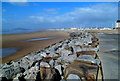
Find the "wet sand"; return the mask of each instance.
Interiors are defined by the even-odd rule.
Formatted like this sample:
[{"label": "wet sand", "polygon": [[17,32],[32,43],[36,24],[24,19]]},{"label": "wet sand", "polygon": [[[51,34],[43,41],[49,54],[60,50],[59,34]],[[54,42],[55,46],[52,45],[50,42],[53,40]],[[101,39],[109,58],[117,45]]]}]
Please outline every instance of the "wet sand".
[{"label": "wet sand", "polygon": [[[59,31],[40,31],[42,32],[31,33],[19,34],[15,34],[3,35],[2,38],[2,48],[12,48],[17,49],[17,52],[9,55],[8,56],[3,58],[2,61],[2,63],[8,62],[12,60],[15,60],[27,55],[33,51],[40,50],[50,45],[65,39],[69,37],[69,34],[65,32]],[[50,37],[57,37],[53,39],[38,40],[34,41],[20,42],[23,41],[32,39],[43,38],[47,38]]]},{"label": "wet sand", "polygon": [[120,33],[120,30],[86,30],[87,32],[96,33],[102,33],[115,34]]}]

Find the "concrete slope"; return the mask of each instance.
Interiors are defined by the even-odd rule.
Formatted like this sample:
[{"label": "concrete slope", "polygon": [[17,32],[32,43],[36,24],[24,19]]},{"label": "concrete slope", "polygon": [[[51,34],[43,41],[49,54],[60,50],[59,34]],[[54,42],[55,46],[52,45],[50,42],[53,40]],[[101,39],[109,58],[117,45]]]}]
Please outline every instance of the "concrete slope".
[{"label": "concrete slope", "polygon": [[119,70],[118,66],[119,68],[120,66],[118,63],[119,58],[118,60],[118,54],[120,54],[120,48],[118,51],[118,46],[119,40],[118,42],[119,38],[117,34],[98,34],[97,36],[99,37],[100,41],[100,52],[99,50],[98,54],[102,62],[103,67],[104,79],[117,79],[120,77],[118,76],[120,73],[118,72]]}]

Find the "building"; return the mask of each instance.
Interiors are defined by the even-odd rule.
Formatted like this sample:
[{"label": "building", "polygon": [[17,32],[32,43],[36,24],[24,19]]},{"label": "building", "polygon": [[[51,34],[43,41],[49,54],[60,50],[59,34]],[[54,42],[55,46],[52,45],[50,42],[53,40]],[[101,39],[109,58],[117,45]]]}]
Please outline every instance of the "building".
[{"label": "building", "polygon": [[116,29],[119,28],[120,28],[120,20],[117,20],[116,23]]}]

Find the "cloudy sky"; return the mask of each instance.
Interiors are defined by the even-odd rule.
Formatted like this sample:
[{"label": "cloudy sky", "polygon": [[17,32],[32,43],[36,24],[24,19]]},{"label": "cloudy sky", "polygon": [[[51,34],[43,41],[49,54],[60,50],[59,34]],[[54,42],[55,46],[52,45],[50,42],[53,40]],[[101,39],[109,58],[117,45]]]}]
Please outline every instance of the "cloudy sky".
[{"label": "cloudy sky", "polygon": [[115,22],[118,18],[118,3],[116,2],[20,2],[3,2],[2,5],[2,19],[3,27],[2,25],[3,31],[22,29],[20,30],[36,30],[51,29],[62,28],[79,27],[77,28],[84,27],[113,27]]}]

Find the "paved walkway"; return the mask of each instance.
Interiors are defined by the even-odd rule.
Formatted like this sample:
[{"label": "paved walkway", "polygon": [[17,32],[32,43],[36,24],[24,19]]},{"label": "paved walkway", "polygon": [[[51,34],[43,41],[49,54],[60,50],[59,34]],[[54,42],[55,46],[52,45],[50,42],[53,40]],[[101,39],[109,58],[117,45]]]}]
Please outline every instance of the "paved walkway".
[{"label": "paved walkway", "polygon": [[118,77],[119,79],[118,74],[120,74],[120,72],[117,71],[120,71],[120,69],[117,67],[120,66],[119,64],[118,66],[118,62],[119,58],[118,60],[118,54],[120,54],[120,49],[118,52],[118,35],[114,34],[108,34],[110,35],[106,34],[98,34],[97,36],[99,37],[100,41],[100,52],[99,50],[98,54],[102,62],[103,68],[104,79],[118,79]]}]

